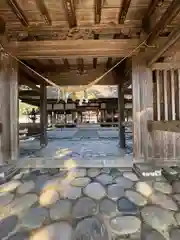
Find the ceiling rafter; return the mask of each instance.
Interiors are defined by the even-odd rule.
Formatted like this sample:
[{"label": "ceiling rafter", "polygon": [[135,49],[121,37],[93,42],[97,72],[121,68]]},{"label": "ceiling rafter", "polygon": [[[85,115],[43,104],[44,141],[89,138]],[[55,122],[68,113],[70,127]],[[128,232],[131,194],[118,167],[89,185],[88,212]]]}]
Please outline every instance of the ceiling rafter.
[{"label": "ceiling rafter", "polygon": [[70,65],[67,58],[63,58],[63,62],[66,69],[69,69],[70,67]]},{"label": "ceiling rafter", "polygon": [[120,12],[119,11],[118,23],[120,24],[124,24],[128,11],[128,10],[130,6],[131,0],[123,0],[122,6]]},{"label": "ceiling rafter", "polygon": [[75,61],[77,61],[77,67],[80,74],[82,74],[84,71],[84,62],[83,58],[79,58]]},{"label": "ceiling rafter", "polygon": [[46,6],[44,2],[44,0],[35,0],[36,2],[36,4],[42,15],[42,16],[47,24],[51,25],[52,23],[52,21]]},{"label": "ceiling rafter", "polygon": [[164,29],[177,15],[180,11],[180,1],[178,0],[173,0],[168,7],[166,11],[162,16],[155,26],[152,30],[152,31],[147,40],[147,44],[151,44],[157,39],[159,35]]},{"label": "ceiling rafter", "polygon": [[163,54],[177,42],[180,38],[180,27],[178,26],[179,27],[175,28],[173,32],[172,31],[170,35],[169,35],[167,40],[162,46],[158,48],[157,52],[153,54],[152,58],[148,61],[148,65],[150,66],[158,60]]},{"label": "ceiling rafter", "polygon": [[20,21],[22,25],[27,27],[28,25],[29,27],[29,23],[28,20],[23,11],[20,7],[18,3],[17,4],[16,0],[7,0],[7,2],[10,7]]},{"label": "ceiling rafter", "polygon": [[156,9],[159,5],[160,0],[151,0],[151,2],[150,2],[146,12],[142,21],[143,30],[147,33],[151,32],[150,31],[150,18]]},{"label": "ceiling rafter", "polygon": [[[94,20],[95,24],[100,24],[101,20],[102,3],[102,0],[94,0]],[[93,68],[96,68],[97,66],[98,59],[97,58],[93,58]],[[94,39],[97,39],[95,40],[99,39],[99,34],[94,34]]]},{"label": "ceiling rafter", "polygon": [[75,11],[75,5],[74,0],[63,0],[64,6],[65,11],[68,23],[69,23],[69,27],[72,28],[77,26],[76,16]]}]

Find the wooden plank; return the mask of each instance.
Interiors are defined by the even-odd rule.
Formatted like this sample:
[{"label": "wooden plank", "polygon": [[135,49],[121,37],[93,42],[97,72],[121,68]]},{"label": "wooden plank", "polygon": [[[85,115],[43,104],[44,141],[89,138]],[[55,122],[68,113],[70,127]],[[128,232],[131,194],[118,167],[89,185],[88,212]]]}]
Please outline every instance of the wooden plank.
[{"label": "wooden plank", "polygon": [[158,104],[157,95],[157,75],[158,75],[156,71],[154,71],[153,74],[153,112],[154,120],[157,120],[158,116],[158,111],[157,102]]},{"label": "wooden plank", "polygon": [[52,23],[52,21],[46,6],[44,2],[44,0],[35,0],[36,4],[40,11],[42,15],[42,16],[47,24],[51,25]]},{"label": "wooden plank", "polygon": [[159,70],[157,70],[155,71],[156,75],[156,87],[157,87],[156,91],[157,95],[156,94],[157,100],[157,120],[161,120],[161,101],[160,88],[161,84],[160,83],[160,74]]},{"label": "wooden plank", "polygon": [[7,2],[12,10],[15,14],[19,20],[22,24],[22,25],[26,27],[30,25],[29,24],[28,20],[20,7],[16,0],[7,0]]},{"label": "wooden plank", "polygon": [[173,120],[169,121],[164,120],[163,122],[163,120],[159,121],[150,121],[150,119],[147,123],[149,133],[150,132],[159,130],[158,131],[172,132],[176,132],[179,133],[180,131],[180,121],[178,120]]},{"label": "wooden plank", "polygon": [[164,108],[165,116],[165,120],[168,120],[168,91],[167,93],[168,89],[168,82],[167,75],[167,71],[164,70],[163,73],[164,87]]},{"label": "wooden plank", "polygon": [[179,92],[180,88],[178,76],[178,70],[175,70],[174,73],[174,81],[175,97],[175,117],[176,115],[175,120],[180,120],[180,97]]},{"label": "wooden plank", "polygon": [[11,58],[10,61],[11,59],[10,80],[10,126],[11,144],[11,161],[17,161],[19,158],[19,107],[18,88],[18,65],[17,61]]},{"label": "wooden plank", "polygon": [[168,120],[173,120],[172,117],[172,92],[171,77],[171,72],[169,71],[167,71],[167,95],[168,111]]},{"label": "wooden plank", "polygon": [[47,93],[46,86],[44,82],[43,80],[40,86],[40,92],[41,90],[40,95],[40,132],[41,130],[40,137],[40,142],[41,146],[46,146],[48,142],[47,135],[47,129],[46,131],[47,125]]},{"label": "wooden plank", "polygon": [[[38,41],[16,42],[9,42],[5,47],[6,50],[10,52],[17,57],[23,59],[37,59],[37,58],[41,59],[54,58],[73,56],[77,57],[90,56],[96,57],[105,56],[103,57],[116,56],[121,57],[131,53],[139,44],[139,39],[113,39],[111,40],[83,40],[79,41],[75,40],[69,40],[47,41]],[[134,54],[138,51],[134,51],[133,54]]]},{"label": "wooden plank", "polygon": [[164,29],[177,15],[180,11],[180,1],[178,0],[173,0],[170,4],[166,11],[162,16],[155,26],[152,30],[151,34],[150,35],[147,40],[147,43],[148,45],[151,44],[156,40],[159,35]]},{"label": "wooden plank", "polygon": [[[180,28],[178,25],[178,27],[174,29],[168,37],[165,43],[161,45],[158,46],[160,46],[157,51],[153,54],[152,58],[148,61],[148,66],[150,66],[154,63],[170,48],[180,39]],[[180,8],[180,1],[179,3],[179,10]]]}]

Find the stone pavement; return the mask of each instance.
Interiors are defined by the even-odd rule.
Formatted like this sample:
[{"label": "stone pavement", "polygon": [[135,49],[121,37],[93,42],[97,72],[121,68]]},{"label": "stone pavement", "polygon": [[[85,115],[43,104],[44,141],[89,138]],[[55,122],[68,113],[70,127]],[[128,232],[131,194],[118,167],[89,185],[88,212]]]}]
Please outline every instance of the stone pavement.
[{"label": "stone pavement", "polygon": [[179,240],[180,232],[180,182],[174,182],[171,187],[162,176],[157,177],[156,180],[143,182],[129,169],[124,170],[115,168],[72,168],[68,170],[55,168],[53,169],[23,169],[10,181],[0,186],[0,239],[5,240],[93,240],[159,240]]}]

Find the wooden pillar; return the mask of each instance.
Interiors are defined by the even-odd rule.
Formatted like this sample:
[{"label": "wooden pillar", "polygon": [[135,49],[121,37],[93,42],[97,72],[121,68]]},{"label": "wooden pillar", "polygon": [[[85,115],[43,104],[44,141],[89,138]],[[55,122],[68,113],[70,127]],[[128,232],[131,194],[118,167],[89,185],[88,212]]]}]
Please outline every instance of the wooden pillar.
[{"label": "wooden pillar", "polygon": [[133,154],[134,162],[143,162],[147,160],[152,157],[152,139],[148,131],[147,126],[147,120],[153,120],[153,87],[152,70],[147,67],[144,57],[134,57],[132,60],[132,79],[133,101]]},{"label": "wooden pillar", "polygon": [[19,156],[19,101],[18,97],[19,99],[18,76],[18,65],[17,61],[11,58],[11,62],[10,81],[10,126],[11,150],[11,160],[18,160]]},{"label": "wooden pillar", "polygon": [[40,138],[40,145],[42,146],[46,146],[48,142],[47,137],[47,129],[46,131],[47,127],[47,92],[45,82],[43,82],[45,81],[41,82],[40,89],[40,129],[41,133]]},{"label": "wooden pillar", "polygon": [[8,73],[9,71],[9,56],[7,55],[3,52],[1,52],[0,55],[0,122],[2,126],[1,132],[0,135],[0,164],[4,164],[9,162],[11,158],[10,142],[10,96],[10,86]]},{"label": "wooden pillar", "polygon": [[119,116],[119,144],[120,148],[125,148],[125,134],[124,119],[125,121],[124,116],[124,106],[125,108],[124,101],[124,91],[120,84],[118,86],[118,100]]},{"label": "wooden pillar", "polygon": [[12,159],[13,160],[18,160],[19,154],[19,128],[18,130],[19,122],[19,116],[18,87],[18,83],[17,62],[4,52],[1,52],[0,55],[0,110],[0,121],[1,125],[0,140],[0,164],[10,163]]}]

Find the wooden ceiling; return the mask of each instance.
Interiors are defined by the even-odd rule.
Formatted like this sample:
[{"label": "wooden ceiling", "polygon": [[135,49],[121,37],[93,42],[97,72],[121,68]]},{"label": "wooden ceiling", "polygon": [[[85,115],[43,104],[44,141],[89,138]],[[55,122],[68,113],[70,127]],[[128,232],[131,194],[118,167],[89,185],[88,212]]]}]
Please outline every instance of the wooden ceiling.
[{"label": "wooden ceiling", "polygon": [[[167,41],[170,34],[176,29],[176,34],[180,23],[180,0],[0,0],[0,15],[6,23],[6,34],[8,41],[5,45],[7,50],[36,70],[40,72],[57,72],[75,70],[81,73],[88,69],[96,69],[103,66],[105,70],[109,68],[116,62],[127,55],[142,42],[145,36],[149,35],[146,43],[150,46],[154,46],[146,49],[152,54],[157,52],[158,48],[162,48]],[[177,40],[176,44],[162,52],[160,56],[167,57],[171,56],[176,52],[180,51],[180,44]],[[30,75],[29,79],[38,82],[36,78]],[[136,54],[137,51],[132,53]]]}]

